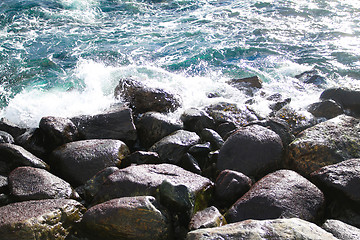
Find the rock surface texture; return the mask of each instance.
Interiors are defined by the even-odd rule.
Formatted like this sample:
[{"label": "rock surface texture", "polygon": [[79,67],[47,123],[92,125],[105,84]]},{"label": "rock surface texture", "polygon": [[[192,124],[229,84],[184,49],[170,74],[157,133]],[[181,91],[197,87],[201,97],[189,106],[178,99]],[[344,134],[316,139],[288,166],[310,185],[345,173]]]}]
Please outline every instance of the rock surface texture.
[{"label": "rock surface texture", "polygon": [[360,229],[340,221],[338,220],[330,219],[325,221],[325,222],[322,226],[323,229],[331,233],[337,238],[341,240],[359,240],[360,238]]}]

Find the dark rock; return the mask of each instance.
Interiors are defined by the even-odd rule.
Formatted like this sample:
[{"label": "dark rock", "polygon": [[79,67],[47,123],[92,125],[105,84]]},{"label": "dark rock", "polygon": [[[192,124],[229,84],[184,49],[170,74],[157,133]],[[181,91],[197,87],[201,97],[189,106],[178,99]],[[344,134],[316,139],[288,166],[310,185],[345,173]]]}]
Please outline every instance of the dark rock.
[{"label": "dark rock", "polygon": [[220,135],[214,130],[206,128],[204,128],[201,132],[200,136],[203,141],[210,142],[211,144],[212,150],[217,150],[221,148],[223,146],[224,142],[224,141]]},{"label": "dark rock", "polygon": [[262,80],[257,76],[253,76],[251,77],[239,79],[232,79],[227,83],[238,89],[242,91],[245,91],[245,93],[252,96],[253,94],[253,89],[257,89],[262,88]]},{"label": "dark rock", "polygon": [[245,175],[250,176],[260,177],[276,169],[280,166],[283,149],[282,141],[279,136],[273,131],[258,125],[253,125],[251,126],[245,127],[237,131],[226,140],[222,148],[220,149],[219,156],[217,163],[217,168],[221,171],[227,169],[233,170],[244,173]]},{"label": "dark rock", "polygon": [[319,74],[317,70],[309,70],[311,71],[306,71],[294,77],[300,80],[304,83],[309,84],[313,84],[317,86],[320,86],[326,83],[326,81],[324,77],[320,75]]},{"label": "dark rock", "polygon": [[325,100],[321,102],[314,103],[308,106],[307,110],[311,113],[316,117],[323,117],[329,119],[333,118],[339,115],[343,114],[343,112],[342,107],[333,100],[329,99],[330,100]]},{"label": "dark rock", "polygon": [[226,122],[224,123],[223,123],[218,126],[216,131],[217,131],[224,140],[226,140],[228,136],[236,130],[238,130],[237,129],[236,125],[232,122]]},{"label": "dark rock", "polygon": [[0,130],[8,133],[15,138],[16,138],[24,133],[25,133],[26,129],[19,126],[13,123],[12,123],[8,120],[4,118],[1,118],[0,121]]},{"label": "dark rock", "polygon": [[136,126],[138,133],[139,138],[142,146],[146,148],[151,147],[155,143],[165,137],[178,130],[182,129],[182,125],[174,121],[168,117],[162,114],[155,112],[147,112],[139,118],[140,119],[136,122]]},{"label": "dark rock", "polygon": [[10,204],[12,201],[11,197],[7,194],[1,193],[0,194],[0,207],[3,206]]},{"label": "dark rock", "polygon": [[206,142],[201,144],[196,144],[190,147],[188,151],[191,154],[196,156],[197,155],[203,156],[207,156],[211,150],[210,145],[211,145],[210,142]]},{"label": "dark rock", "polygon": [[139,165],[140,164],[156,164],[163,163],[160,158],[158,154],[155,152],[139,151],[137,151],[128,155],[122,160],[121,164],[121,168],[124,168],[129,166],[133,164]]},{"label": "dark rock", "polygon": [[51,155],[52,166],[59,176],[60,176],[74,186],[78,186],[84,184],[98,172],[107,167],[114,166],[120,166],[121,161],[130,152],[127,146],[121,140],[103,139],[95,139],[91,140],[86,140],[68,143],[54,150]]},{"label": "dark rock", "polygon": [[330,219],[331,220],[326,220],[326,221],[322,226],[323,229],[330,233],[337,238],[341,240],[356,240],[360,239],[360,229],[350,225],[338,220]]},{"label": "dark rock", "polygon": [[30,129],[29,129],[24,133],[16,138],[15,142],[19,145],[26,149],[26,150],[39,157],[43,159],[46,159],[47,153],[48,155],[47,142],[45,136],[41,129],[37,128],[32,128]]},{"label": "dark rock", "polygon": [[333,192],[335,191],[340,193],[346,196],[353,201],[360,202],[360,194],[359,190],[360,182],[360,159],[351,159],[335,164],[323,167],[316,171],[311,174],[311,176],[314,180],[314,181],[320,185],[324,186]]},{"label": "dark rock", "polygon": [[39,127],[43,132],[47,141],[47,144],[51,150],[66,143],[76,141],[81,139],[80,134],[77,128],[71,120],[66,118],[56,117],[48,116],[50,117],[44,117],[40,120]]},{"label": "dark rock", "polygon": [[360,114],[360,91],[356,90],[352,90],[344,88],[332,88],[324,90],[320,96],[320,99],[324,100],[331,99],[341,105],[344,109],[348,109],[356,114]]},{"label": "dark rock", "polygon": [[36,168],[30,167],[19,167],[12,171],[8,177],[9,183],[9,188],[11,193],[16,199],[20,201],[33,200],[48,199],[63,198],[73,198],[77,196],[76,191],[75,193],[70,184],[54,175],[43,169]]},{"label": "dark rock", "polygon": [[244,106],[241,110],[237,105],[233,104],[224,102],[219,102],[221,103],[214,104],[207,107],[205,111],[214,119],[216,124],[219,124],[227,122],[233,122],[239,126],[243,126],[253,121],[258,120],[257,116],[247,108],[245,107]]},{"label": "dark rock", "polygon": [[132,112],[131,109],[125,108],[115,108],[100,114],[92,116],[82,116],[76,117],[71,119],[85,139],[117,139],[123,141],[128,144],[133,142],[137,139],[137,135],[135,126],[133,122]]},{"label": "dark rock", "polygon": [[294,141],[288,146],[288,155],[286,158],[288,167],[289,167],[306,176],[322,167],[340,162],[352,158],[360,158],[360,137],[358,133],[360,130],[360,120],[349,116],[341,115],[337,117],[318,124],[300,133]]},{"label": "dark rock", "polygon": [[185,130],[191,131],[199,133],[205,128],[209,128],[212,129],[215,127],[215,123],[213,118],[208,115],[205,111],[194,108],[189,108],[191,109],[184,110],[186,111],[182,114],[180,119],[183,121]]},{"label": "dark rock", "polygon": [[14,143],[14,139],[9,133],[2,131],[0,131],[0,143],[12,143],[10,144]]},{"label": "dark rock", "polygon": [[278,102],[283,100],[283,96],[279,93],[274,93],[276,94],[273,94],[267,97],[266,100],[271,101],[273,101]]},{"label": "dark rock", "polygon": [[271,110],[278,111],[282,108],[289,104],[291,102],[291,98],[286,98],[285,100],[279,101],[276,102],[269,105],[269,107]]},{"label": "dark rock", "polygon": [[324,195],[315,185],[294,171],[288,170],[280,170],[267,175],[256,183],[251,189],[232,206],[227,213],[226,217],[229,222],[236,222],[248,219],[264,219],[287,218],[296,217],[310,221],[318,221],[323,207],[324,207]]},{"label": "dark rock", "polygon": [[252,180],[248,177],[242,173],[230,170],[223,170],[219,175],[215,183],[215,196],[223,206],[228,206],[232,204],[247,192],[250,188],[252,184]]},{"label": "dark rock", "polygon": [[201,174],[202,172],[198,162],[191,154],[187,153],[184,154],[181,160],[180,166],[186,170],[197,174]]},{"label": "dark rock", "polygon": [[190,230],[194,230],[204,228],[209,228],[218,227],[222,226],[226,224],[226,220],[225,219],[216,207],[212,206],[196,213],[192,218],[190,222],[189,227]]},{"label": "dark rock", "polygon": [[6,192],[6,191],[8,187],[8,178],[4,176],[0,175],[0,193],[2,193]]},{"label": "dark rock", "polygon": [[189,240],[213,240],[217,239],[226,240],[239,239],[243,240],[248,239],[265,240],[274,239],[278,240],[282,239],[293,240],[305,239],[310,240],[338,240],[332,234],[327,232],[321,228],[314,224],[297,218],[293,218],[289,219],[259,220],[248,220],[219,227],[213,228],[201,229],[189,232],[186,239]]},{"label": "dark rock", "polygon": [[37,200],[14,203],[1,207],[0,208],[0,239],[9,240],[32,239],[65,239],[74,228],[74,224],[80,220],[85,209],[80,203],[74,200],[64,199],[49,199],[45,200]]},{"label": "dark rock", "polygon": [[12,144],[7,143],[3,143],[1,144],[0,145],[0,163],[3,163],[3,167],[1,167],[2,171],[4,171],[3,174],[7,175],[11,171],[17,167],[22,166],[28,166],[45,169],[49,169],[49,166],[43,161],[29,152],[23,148],[19,146]]},{"label": "dark rock", "polygon": [[98,192],[94,200],[96,202],[103,202],[114,198],[134,196],[142,196],[146,195],[157,196],[159,187],[165,179],[175,185],[185,185],[195,197],[194,212],[207,206],[207,202],[209,199],[213,184],[210,180],[199,175],[192,173],[174,165],[168,164],[158,164],[156,165],[143,165],[131,166],[124,169],[121,169],[107,177],[107,179]]},{"label": "dark rock", "polygon": [[82,224],[87,232],[94,234],[99,239],[119,239],[128,240],[133,239],[139,240],[158,239],[160,240],[171,239],[171,225],[167,211],[159,205],[155,198],[150,196],[141,196],[137,197],[127,197],[114,199],[94,206],[85,213],[82,220]]},{"label": "dark rock", "polygon": [[170,112],[175,110],[181,105],[181,101],[179,96],[165,90],[164,89],[154,88],[147,86],[141,82],[133,79],[121,79],[118,85],[115,89],[115,97],[119,97],[128,102],[135,113],[143,113],[151,111],[162,112]]},{"label": "dark rock", "polygon": [[190,147],[196,144],[200,141],[200,137],[196,133],[183,130],[179,130],[165,137],[153,145],[148,151],[153,151],[158,153],[161,159],[173,164],[179,164],[182,157],[187,152]]}]

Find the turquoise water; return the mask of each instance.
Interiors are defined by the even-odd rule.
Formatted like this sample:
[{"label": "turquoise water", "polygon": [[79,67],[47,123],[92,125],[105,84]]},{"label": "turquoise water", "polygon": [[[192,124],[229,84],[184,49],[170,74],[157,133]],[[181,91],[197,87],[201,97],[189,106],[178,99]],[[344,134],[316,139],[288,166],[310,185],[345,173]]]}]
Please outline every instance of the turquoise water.
[{"label": "turquoise water", "polygon": [[[1,116],[23,125],[36,126],[40,118],[47,115],[70,116],[95,113],[114,103],[113,90],[120,77],[133,77],[153,86],[160,86],[182,95],[184,108],[199,107],[221,100],[232,102],[242,105],[249,97],[225,83],[229,79],[257,75],[265,81],[264,89],[254,95],[257,102],[254,107],[266,113],[268,104],[261,100],[261,95],[279,92],[286,97],[292,97],[293,106],[301,109],[318,98],[324,88],[334,86],[358,87],[360,78],[360,0],[246,0],[220,1],[198,0],[9,0],[2,0],[0,4],[0,100]],[[326,80],[326,84],[320,87],[304,83],[293,77],[297,74],[315,68]],[[217,92],[220,98],[208,99],[207,94]]]}]

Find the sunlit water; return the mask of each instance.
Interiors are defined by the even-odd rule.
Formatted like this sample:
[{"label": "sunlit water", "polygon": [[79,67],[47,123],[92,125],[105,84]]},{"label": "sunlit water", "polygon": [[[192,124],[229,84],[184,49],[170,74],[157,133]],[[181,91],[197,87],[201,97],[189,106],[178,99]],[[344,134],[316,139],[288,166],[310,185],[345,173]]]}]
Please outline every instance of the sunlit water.
[{"label": "sunlit water", "polygon": [[[242,105],[250,97],[225,83],[230,79],[257,75],[264,80],[264,87],[253,96],[257,101],[253,107],[265,113],[269,111],[260,91],[267,94],[280,93],[285,97],[292,97],[292,107],[300,109],[317,100],[322,89],[334,86],[358,88],[360,77],[360,0],[338,0],[232,0],[216,1],[200,0],[37,0],[1,0],[0,5],[0,98],[1,116],[19,124],[36,127],[40,118],[47,115],[70,116],[96,113],[116,102],[113,91],[120,78],[131,77],[145,82],[150,85],[161,87],[180,94],[183,100],[183,108],[204,106],[219,101],[226,101]],[[319,86],[303,83],[293,76],[315,68],[326,80],[326,85]],[[208,98],[208,93],[217,93],[220,98]]]}]

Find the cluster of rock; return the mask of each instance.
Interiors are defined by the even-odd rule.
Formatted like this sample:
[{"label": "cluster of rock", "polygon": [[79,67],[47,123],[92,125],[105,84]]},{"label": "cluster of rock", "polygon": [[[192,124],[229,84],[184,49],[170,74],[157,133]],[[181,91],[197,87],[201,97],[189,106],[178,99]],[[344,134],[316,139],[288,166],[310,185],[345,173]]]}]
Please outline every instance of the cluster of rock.
[{"label": "cluster of rock", "polygon": [[[360,110],[360,92],[343,89],[327,89],[321,96],[321,101],[308,107],[313,116],[310,120],[288,107],[289,100],[283,100],[280,95],[265,96],[274,112],[266,118],[262,118],[249,107],[240,108],[236,105],[222,102],[200,109],[186,109],[177,121],[161,113],[172,111],[182,104],[175,94],[156,88],[150,88],[130,79],[123,79],[114,93],[128,102],[129,106],[116,106],[95,116],[80,116],[72,118],[44,117],[36,129],[23,129],[3,119],[0,124],[0,239],[66,239],[70,240],[117,239],[354,239],[360,239],[360,119],[356,117]],[[254,88],[261,88],[261,79],[253,78],[231,80],[231,84],[250,95]],[[310,72],[297,77],[303,79],[310,75],[310,81],[321,81]]]}]

